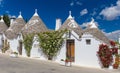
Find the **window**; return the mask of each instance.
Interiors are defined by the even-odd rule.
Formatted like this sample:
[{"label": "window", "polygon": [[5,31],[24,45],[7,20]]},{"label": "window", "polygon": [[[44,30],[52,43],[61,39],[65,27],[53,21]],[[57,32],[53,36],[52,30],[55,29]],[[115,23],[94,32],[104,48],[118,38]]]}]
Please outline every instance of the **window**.
[{"label": "window", "polygon": [[90,39],[86,39],[86,44],[89,45],[91,44],[91,40]]}]

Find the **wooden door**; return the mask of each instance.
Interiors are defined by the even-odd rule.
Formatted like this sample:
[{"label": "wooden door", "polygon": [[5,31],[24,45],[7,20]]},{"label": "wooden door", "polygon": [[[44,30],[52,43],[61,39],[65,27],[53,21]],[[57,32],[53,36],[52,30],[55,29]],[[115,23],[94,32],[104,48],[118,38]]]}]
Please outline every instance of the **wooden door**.
[{"label": "wooden door", "polygon": [[22,41],[19,41],[19,54],[22,55]]},{"label": "wooden door", "polygon": [[74,40],[67,40],[67,42],[66,49],[67,49],[66,53],[66,57],[70,59],[71,59],[72,62],[74,62],[75,56],[75,47]]}]

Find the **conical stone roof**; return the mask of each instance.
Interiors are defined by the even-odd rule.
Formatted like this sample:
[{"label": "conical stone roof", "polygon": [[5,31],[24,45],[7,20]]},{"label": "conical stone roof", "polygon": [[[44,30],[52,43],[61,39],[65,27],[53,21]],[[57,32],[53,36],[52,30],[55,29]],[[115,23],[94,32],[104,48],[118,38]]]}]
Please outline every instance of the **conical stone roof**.
[{"label": "conical stone roof", "polygon": [[8,28],[3,19],[3,16],[0,21],[0,34],[5,32]]},{"label": "conical stone roof", "polygon": [[92,19],[90,26],[88,26],[84,31],[83,29],[83,33],[91,34],[92,35],[98,39],[109,45],[110,45],[109,40],[107,37],[108,36],[104,36],[106,35],[101,31],[99,29],[95,24],[95,21],[94,23]]},{"label": "conical stone roof", "polygon": [[25,26],[24,28],[23,26],[22,33],[25,34],[38,33],[48,31],[47,27],[45,25],[37,13],[37,12],[36,10],[34,14]]},{"label": "conical stone roof", "polygon": [[69,12],[69,16],[68,17],[61,27],[60,28],[59,30],[67,29],[68,30],[72,30],[78,34],[80,37],[82,34],[82,30],[79,25],[74,19],[71,15],[71,12]]},{"label": "conical stone roof", "polygon": [[25,22],[22,16],[21,17],[21,12],[20,14],[16,20],[12,22],[10,27],[9,28],[5,33],[5,34],[8,39],[12,39],[17,38],[18,34],[20,34],[22,29],[25,25]]}]

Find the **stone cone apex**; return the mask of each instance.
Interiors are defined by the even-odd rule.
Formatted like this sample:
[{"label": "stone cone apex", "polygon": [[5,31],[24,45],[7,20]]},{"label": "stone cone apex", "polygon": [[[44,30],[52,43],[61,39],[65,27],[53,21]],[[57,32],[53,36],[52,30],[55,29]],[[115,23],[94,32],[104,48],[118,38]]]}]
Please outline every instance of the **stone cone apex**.
[{"label": "stone cone apex", "polygon": [[93,18],[92,19],[90,23],[90,28],[97,28],[97,27]]},{"label": "stone cone apex", "polygon": [[72,15],[71,11],[69,11],[69,15],[67,19],[72,19],[73,18]]},{"label": "stone cone apex", "polygon": [[35,12],[33,16],[38,16],[37,9],[35,9]]},{"label": "stone cone apex", "polygon": [[23,13],[19,12],[19,14],[18,18],[23,18],[21,14]]}]

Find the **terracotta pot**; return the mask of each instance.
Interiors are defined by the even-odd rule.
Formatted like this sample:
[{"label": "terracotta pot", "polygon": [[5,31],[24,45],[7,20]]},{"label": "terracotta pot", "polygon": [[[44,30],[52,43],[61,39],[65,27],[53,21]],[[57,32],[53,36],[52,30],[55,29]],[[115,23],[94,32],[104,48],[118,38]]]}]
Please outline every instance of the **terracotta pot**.
[{"label": "terracotta pot", "polygon": [[113,69],[118,69],[119,65],[117,64],[113,64]]}]

